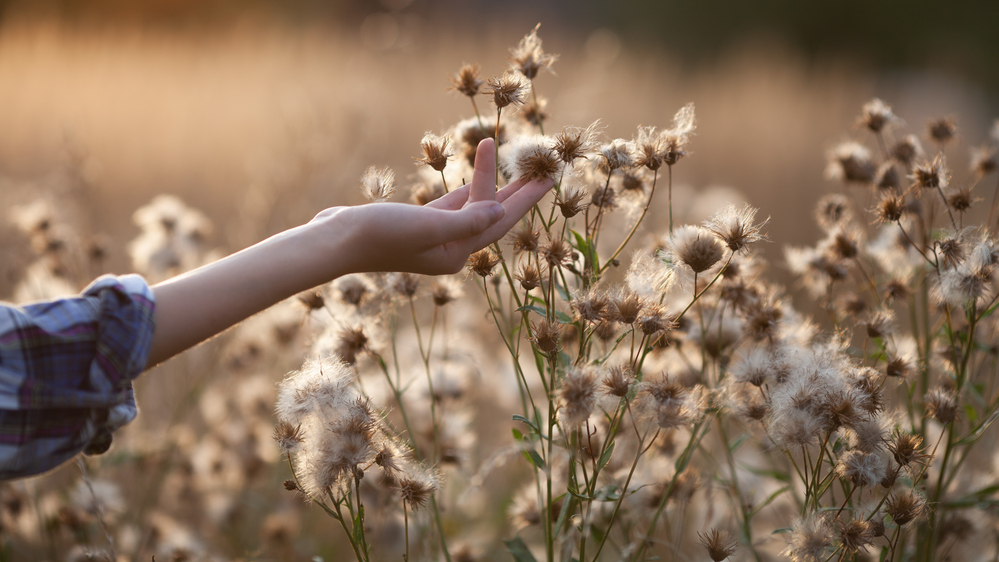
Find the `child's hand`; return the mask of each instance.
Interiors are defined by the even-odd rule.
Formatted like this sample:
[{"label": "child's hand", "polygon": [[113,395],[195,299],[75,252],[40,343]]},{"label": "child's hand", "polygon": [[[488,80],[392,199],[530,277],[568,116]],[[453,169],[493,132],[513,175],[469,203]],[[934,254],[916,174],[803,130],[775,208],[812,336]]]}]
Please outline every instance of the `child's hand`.
[{"label": "child's hand", "polygon": [[383,203],[329,209],[319,214],[314,221],[326,222],[331,228],[346,229],[350,233],[345,244],[350,261],[346,265],[351,271],[404,271],[428,274],[456,273],[461,269],[470,254],[501,238],[543,197],[552,186],[552,182],[515,180],[497,193],[495,183],[495,153],[492,139],[485,139],[478,145],[472,182],[422,207],[395,203]]}]

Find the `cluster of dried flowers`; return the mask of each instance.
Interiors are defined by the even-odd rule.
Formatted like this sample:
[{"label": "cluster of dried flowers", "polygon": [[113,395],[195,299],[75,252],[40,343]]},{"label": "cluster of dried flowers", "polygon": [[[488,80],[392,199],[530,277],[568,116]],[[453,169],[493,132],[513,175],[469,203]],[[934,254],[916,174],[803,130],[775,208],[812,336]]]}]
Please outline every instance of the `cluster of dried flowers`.
[{"label": "cluster of dried flowers", "polygon": [[[331,517],[356,558],[472,560],[494,556],[501,539],[515,560],[789,559],[793,561],[974,559],[995,554],[999,484],[987,442],[999,413],[995,271],[999,253],[993,231],[999,216],[995,145],[973,150],[966,179],[957,180],[947,161],[961,161],[953,119],[933,121],[923,135],[909,134],[887,104],[876,99],[863,106],[857,139],[830,150],[827,175],[849,191],[822,198],[816,216],[825,236],[812,247],[786,248],[785,261],[828,320],[824,326],[796,309],[757,251],[766,224],[750,206],[729,205],[701,224],[673,223],[673,173],[687,153],[696,124],[693,104],[682,107],[667,128],[638,127],[632,139],[604,139],[599,122],[545,134],[549,105],[534,86],[558,58],[544,51],[536,28],[511,51],[511,68],[489,79],[467,64],[452,79],[452,90],[469,99],[474,116],[422,139],[411,196],[420,205],[439,197],[468,178],[479,140],[497,138],[498,180],[553,179],[554,192],[501,242],[470,256],[467,275],[432,279],[400,273],[347,276],[267,312],[240,327],[207,369],[228,375],[189,396],[205,423],[203,436],[177,425],[165,442],[136,433],[130,452],[156,476],[137,506],[124,506],[115,483],[97,478],[77,481],[70,502],[25,486],[0,487],[0,526],[91,545],[95,532],[106,534],[108,549],[76,548],[70,560],[153,552],[164,559],[222,560],[199,534],[198,523],[223,529],[253,517],[263,489],[287,489],[255,519],[262,539],[284,560],[315,554],[316,544],[301,538],[310,512]],[[202,264],[209,222],[174,198],[160,198],[134,215],[143,233],[129,248],[136,268],[155,279]],[[54,209],[38,205],[17,210],[18,225],[32,241],[50,292],[59,278],[73,291]],[[394,172],[372,166],[361,179],[361,191],[372,201],[388,200],[397,192]],[[640,231],[654,205],[669,219],[658,234]],[[272,379],[301,365],[274,390]],[[506,510],[506,524],[496,525],[497,505]],[[480,333],[484,318],[495,340]]]}]

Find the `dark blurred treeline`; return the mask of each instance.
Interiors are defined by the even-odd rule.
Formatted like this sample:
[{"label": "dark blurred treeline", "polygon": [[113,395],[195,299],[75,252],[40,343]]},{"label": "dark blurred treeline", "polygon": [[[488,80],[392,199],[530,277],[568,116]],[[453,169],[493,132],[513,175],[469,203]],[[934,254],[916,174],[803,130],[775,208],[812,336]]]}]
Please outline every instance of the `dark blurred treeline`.
[{"label": "dark blurred treeline", "polygon": [[752,37],[780,41],[809,57],[846,57],[873,65],[878,71],[912,68],[937,71],[981,85],[992,96],[999,94],[999,2],[992,0],[958,0],[948,3],[930,0],[860,0],[814,1],[788,0],[724,0],[695,2],[676,0],[502,0],[273,0],[0,0],[0,18],[52,17],[71,22],[115,22],[159,26],[217,26],[248,15],[284,20],[289,23],[327,21],[353,25],[374,12],[400,12],[448,25],[483,25],[502,19],[545,22],[545,27],[585,33],[597,27],[611,28],[633,45],[667,49],[691,64],[729,50]]}]

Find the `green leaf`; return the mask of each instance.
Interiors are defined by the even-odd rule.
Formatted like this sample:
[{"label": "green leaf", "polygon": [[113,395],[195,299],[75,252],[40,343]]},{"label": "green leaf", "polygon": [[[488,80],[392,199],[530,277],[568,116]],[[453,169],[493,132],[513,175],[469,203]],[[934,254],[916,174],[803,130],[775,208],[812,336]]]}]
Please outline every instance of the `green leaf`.
[{"label": "green leaf", "polygon": [[[547,317],[547,310],[541,307],[534,305],[525,305],[515,310],[518,312],[523,312],[524,310],[528,310],[534,312],[543,317]],[[559,323],[566,324],[572,324],[573,322],[572,318],[564,312],[556,310],[555,313],[555,318]]]},{"label": "green leaf", "polygon": [[574,230],[570,230],[576,242],[574,247],[582,253],[588,255],[590,250],[590,246],[587,242],[583,235],[578,232]]},{"label": "green leaf", "polygon": [[978,417],[976,409],[970,404],[966,404],[964,407],[964,411],[966,415],[969,424],[974,425],[978,422]]},{"label": "green leaf", "polygon": [[729,446],[729,451],[734,452],[749,438],[749,434],[744,434]]},{"label": "green leaf", "polygon": [[788,533],[793,531],[793,527],[782,527],[784,528],[779,528],[773,531],[771,535],[779,534]]},{"label": "green leaf", "polygon": [[522,441],[524,438],[523,434],[516,428],[512,428],[512,433],[516,441]]},{"label": "green leaf", "polygon": [[540,431],[534,423],[523,416],[515,414],[511,417],[515,421],[519,421],[526,424],[532,428],[536,432],[540,433]]},{"label": "green leaf", "polygon": [[535,562],[537,561],[521,538],[518,536],[510,540],[503,540],[503,542],[513,557],[516,562]]},{"label": "green leaf", "polygon": [[887,546],[883,546],[880,553],[879,558],[879,562],[884,562],[887,558],[889,553],[889,549]]},{"label": "green leaf", "polygon": [[533,449],[529,449],[526,451],[533,465],[542,470],[545,470],[545,463],[537,451]]},{"label": "green leaf", "polygon": [[791,486],[789,485],[781,488],[776,491],[769,496],[763,503],[753,510],[752,515],[756,514],[767,506],[783,493],[791,490]]},{"label": "green leaf", "polygon": [[767,476],[786,483],[790,483],[791,481],[789,474],[772,470],[761,469],[749,466],[742,463],[739,463],[741,467],[754,474],[760,476]]},{"label": "green leaf", "polygon": [[999,416],[999,408],[990,414],[988,418],[983,421],[975,430],[974,432],[966,436],[956,443],[959,445],[976,442]]},{"label": "green leaf", "polygon": [[[571,504],[571,500],[563,500],[562,505],[559,516],[556,523],[555,530],[555,537],[557,538],[560,533],[561,532]],[[565,498],[567,494],[563,494],[554,500],[556,501],[561,498]],[[570,543],[573,541],[565,541]]]},{"label": "green leaf", "polygon": [[599,469],[603,469],[607,464],[610,460],[612,455],[615,448],[616,442],[612,441],[601,456],[598,465]]}]

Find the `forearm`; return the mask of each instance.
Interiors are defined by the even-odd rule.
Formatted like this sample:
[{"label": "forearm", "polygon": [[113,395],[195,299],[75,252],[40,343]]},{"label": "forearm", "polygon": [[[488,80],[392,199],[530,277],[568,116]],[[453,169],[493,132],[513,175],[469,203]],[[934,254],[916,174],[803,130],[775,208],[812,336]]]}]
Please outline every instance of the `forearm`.
[{"label": "forearm", "polygon": [[155,330],[147,369],[292,295],[323,283],[348,272],[350,266],[346,262],[349,231],[341,214],[334,214],[281,233],[228,257],[156,285],[152,288],[156,299]]}]

